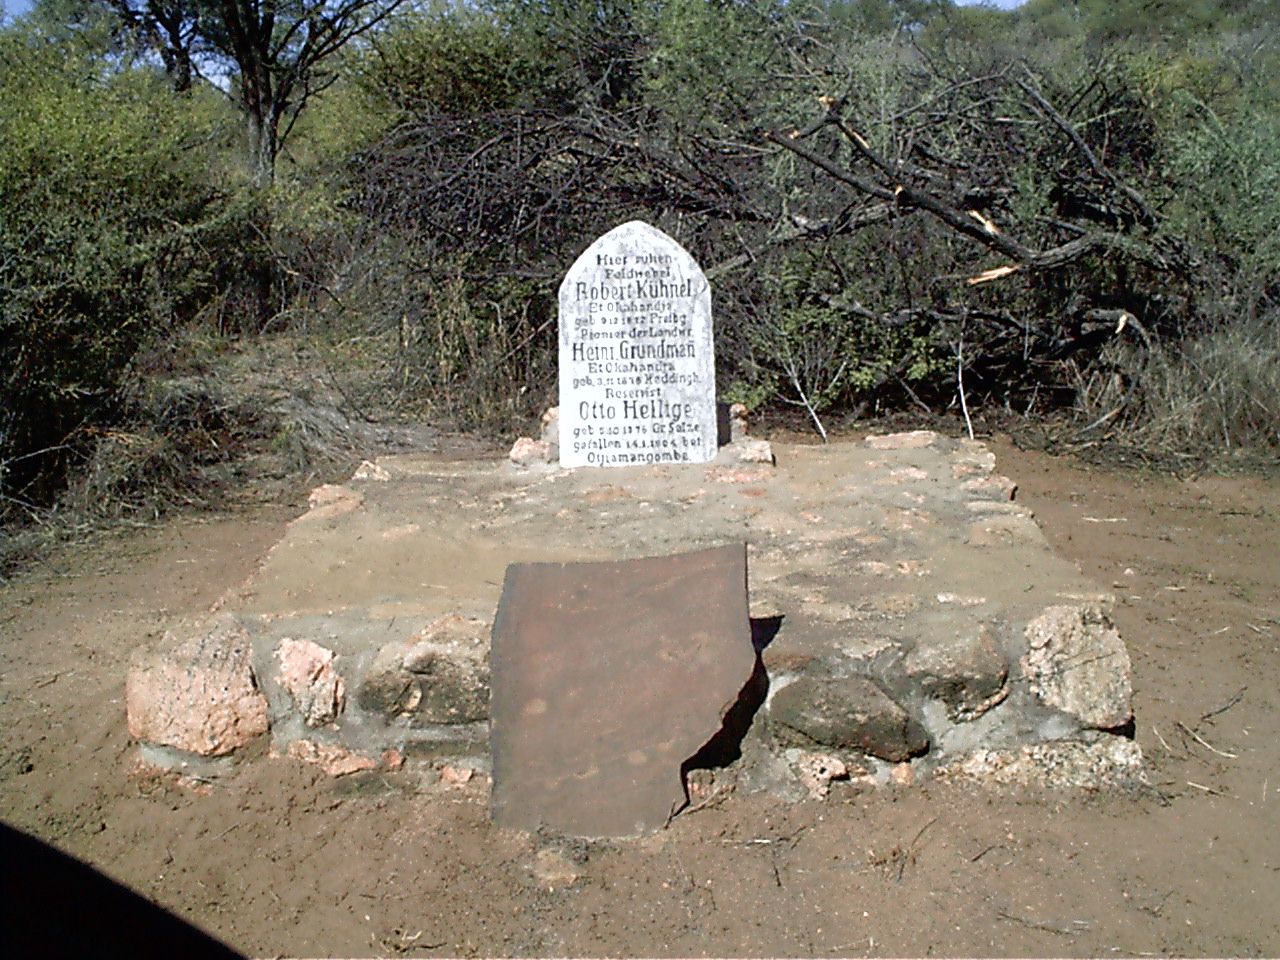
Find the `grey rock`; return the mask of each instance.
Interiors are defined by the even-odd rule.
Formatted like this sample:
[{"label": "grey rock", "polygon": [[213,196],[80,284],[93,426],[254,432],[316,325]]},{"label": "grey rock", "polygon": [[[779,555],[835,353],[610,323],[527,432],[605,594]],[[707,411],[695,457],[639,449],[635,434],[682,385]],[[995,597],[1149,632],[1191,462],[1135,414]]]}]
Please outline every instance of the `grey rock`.
[{"label": "grey rock", "polygon": [[945,779],[963,779],[1001,785],[1038,786],[1054,789],[1093,788],[1112,785],[1131,787],[1145,782],[1145,768],[1141,749],[1134,741],[1115,736],[1104,736],[1095,741],[1061,740],[1001,750],[983,748],[962,756],[939,768],[935,773]]},{"label": "grey rock", "polygon": [[1104,730],[1122,727],[1132,719],[1131,663],[1125,645],[1107,614],[1096,604],[1051,606],[1027,625],[1028,652],[1022,659],[1022,667],[1031,691],[1042,703],[1075,717],[1083,726]]},{"label": "grey rock", "polygon": [[928,751],[929,739],[923,728],[873,682],[865,677],[854,676],[843,678],[800,677],[777,692],[770,702],[770,715],[776,738],[784,744],[802,747],[817,746],[862,752],[891,762],[900,762]]},{"label": "grey rock", "polygon": [[366,672],[358,694],[361,707],[387,719],[408,714],[413,725],[466,723],[488,719],[489,680],[487,628],[484,624],[458,616],[448,616],[435,621],[414,637],[390,643],[381,648]]},{"label": "grey rock", "polygon": [[907,677],[916,684],[924,695],[942,701],[952,721],[968,721],[980,716],[1004,700],[1008,692],[1008,667],[986,625],[972,624],[949,633],[940,633],[921,639],[903,660],[903,670]]}]

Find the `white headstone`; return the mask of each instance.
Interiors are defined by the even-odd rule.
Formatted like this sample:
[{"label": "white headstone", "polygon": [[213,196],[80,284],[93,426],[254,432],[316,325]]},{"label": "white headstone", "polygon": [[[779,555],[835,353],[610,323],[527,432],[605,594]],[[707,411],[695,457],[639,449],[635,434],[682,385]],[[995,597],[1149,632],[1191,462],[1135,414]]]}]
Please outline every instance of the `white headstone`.
[{"label": "white headstone", "polygon": [[570,268],[559,290],[559,452],[562,466],[622,466],[661,463],[700,463],[712,460],[718,451],[710,288],[703,273],[691,255],[669,236],[645,223],[634,220],[617,227],[594,242]]}]

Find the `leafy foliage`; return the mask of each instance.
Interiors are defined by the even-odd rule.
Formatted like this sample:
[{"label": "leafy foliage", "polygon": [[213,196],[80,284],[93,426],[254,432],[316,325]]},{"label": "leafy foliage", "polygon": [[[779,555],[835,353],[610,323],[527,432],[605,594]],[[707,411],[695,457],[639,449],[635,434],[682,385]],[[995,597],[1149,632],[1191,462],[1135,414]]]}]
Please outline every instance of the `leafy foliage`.
[{"label": "leafy foliage", "polygon": [[66,464],[81,453],[93,432],[111,425],[119,386],[140,346],[203,309],[210,299],[232,287],[237,266],[255,245],[245,232],[247,210],[239,199],[212,184],[202,146],[219,137],[225,118],[216,102],[207,97],[176,99],[161,77],[149,71],[115,71],[91,52],[15,29],[0,35],[0,109],[7,133],[0,143],[0,377],[5,406],[0,424],[0,494],[8,501],[47,502]]},{"label": "leafy foliage", "polygon": [[[956,404],[959,361],[970,406],[1079,414],[1088,427],[1173,446],[1280,445],[1266,419],[1275,410],[1268,358],[1280,289],[1280,13],[1279,0],[1033,0],[1012,13],[930,0],[443,0],[403,6],[392,0],[247,5],[236,0],[42,0],[32,18],[0,29],[0,496],[33,505],[53,502],[70,464],[137,463],[102,488],[128,486],[151,460],[89,452],[130,418],[186,429],[137,397],[177,395],[144,386],[156,373],[138,357],[201,323],[214,337],[256,335],[288,325],[316,336],[353,405],[423,414],[472,429],[511,431],[554,393],[555,289],[567,263],[608,225],[642,216],[682,241],[713,277],[720,392],[760,407],[800,405],[813,417]],[[245,116],[260,189],[250,191],[245,172]],[[218,403],[173,402],[213,424]],[[224,90],[200,79],[232,64]]]}]

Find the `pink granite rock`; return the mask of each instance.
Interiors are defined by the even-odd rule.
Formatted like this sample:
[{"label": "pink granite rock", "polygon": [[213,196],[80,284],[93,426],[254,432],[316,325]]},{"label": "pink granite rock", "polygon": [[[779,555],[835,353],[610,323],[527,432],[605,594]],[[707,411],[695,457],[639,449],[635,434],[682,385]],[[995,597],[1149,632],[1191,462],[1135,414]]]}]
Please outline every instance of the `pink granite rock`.
[{"label": "pink granite rock", "polygon": [[203,756],[224,756],[268,731],[267,701],[258,688],[251,666],[251,648],[248,634],[234,617],[222,616],[210,626],[200,625],[186,640],[178,641],[174,633],[166,632],[161,650],[138,654],[130,668],[126,683],[126,706],[129,734],[138,740],[184,750]]},{"label": "pink granite rock", "polygon": [[527,437],[520,437],[513,446],[508,456],[511,462],[521,467],[528,467],[538,464],[545,464],[551,461],[551,445],[547,441],[537,440]]},{"label": "pink granite rock", "polygon": [[280,668],[278,682],[289,694],[308,726],[317,727],[334,722],[343,708],[345,697],[345,686],[342,678],[334,668],[335,653],[311,641],[284,638],[276,651],[276,658]]},{"label": "pink granite rock", "polygon": [[330,776],[338,777],[362,771],[374,769],[378,766],[378,762],[372,758],[358,754],[337,745],[317,743],[309,740],[298,740],[288,743],[287,755],[296,760],[321,767]]},{"label": "pink granite rock", "polygon": [[342,485],[325,484],[313,490],[310,495],[308,512],[297,518],[290,524],[309,523],[332,518],[354,511],[364,503],[363,496]]}]

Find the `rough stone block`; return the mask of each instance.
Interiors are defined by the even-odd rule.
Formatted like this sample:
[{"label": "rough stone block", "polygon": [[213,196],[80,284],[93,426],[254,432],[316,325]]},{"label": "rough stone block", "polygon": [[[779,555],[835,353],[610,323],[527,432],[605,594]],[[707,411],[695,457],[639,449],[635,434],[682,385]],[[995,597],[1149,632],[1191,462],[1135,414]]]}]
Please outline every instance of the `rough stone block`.
[{"label": "rough stone block", "polygon": [[1016,483],[1009,478],[1001,475],[992,474],[987,476],[976,476],[962,481],[960,485],[962,490],[974,497],[1000,501],[1012,501],[1017,488]]},{"label": "rough stone block", "polygon": [[352,479],[365,481],[390,482],[390,475],[387,470],[375,462],[363,460],[354,473]]},{"label": "rough stone block", "polygon": [[407,715],[414,725],[466,723],[487,720],[489,707],[488,628],[482,622],[451,615],[434,621],[412,638],[392,642],[382,647],[367,670],[358,695],[361,707],[386,719]]},{"label": "rough stone block", "polygon": [[865,440],[865,445],[872,449],[887,450],[919,449],[936,445],[942,438],[937,432],[929,430],[912,431],[882,435],[869,435]]},{"label": "rough stone block", "polygon": [[200,625],[187,639],[178,641],[173,633],[166,632],[161,649],[140,654],[129,669],[126,684],[126,708],[129,734],[140,741],[176,748],[206,757],[223,756],[241,747],[268,731],[267,701],[258,688],[251,666],[251,644],[247,632],[235,617],[222,616],[212,626]]},{"label": "rough stone block", "polygon": [[733,444],[737,457],[738,462],[744,463],[775,464],[775,459],[770,442],[763,440],[744,439]]},{"label": "rough stone block", "polygon": [[744,404],[735,403],[730,406],[728,411],[730,432],[729,438],[731,443],[748,440],[748,409]]},{"label": "rough stone block", "polygon": [[928,751],[929,739],[923,728],[873,682],[865,677],[854,676],[844,678],[800,677],[774,694],[770,703],[770,715],[778,740],[802,747],[816,745],[838,749],[859,751],[886,760],[898,762]]},{"label": "rough stone block", "polygon": [[334,667],[335,653],[311,641],[284,638],[276,651],[276,661],[280,667],[277,681],[288,693],[308,726],[318,727],[333,723],[341,712],[345,701],[345,683]]},{"label": "rough stone block", "polygon": [[354,511],[365,501],[362,495],[345,486],[333,484],[326,484],[314,489],[309,496],[309,511],[295,519],[290,525],[310,523],[333,518]]},{"label": "rough stone block", "polygon": [[1054,606],[1047,609],[1027,626],[1028,653],[1022,658],[1022,668],[1032,692],[1045,704],[1077,718],[1083,726],[1104,730],[1122,727],[1132,719],[1131,663],[1123,642],[1107,614],[1096,604]]},{"label": "rough stone block", "polygon": [[924,695],[942,701],[952,721],[973,720],[1004,700],[1008,692],[1008,665],[986,627],[981,624],[949,634],[925,637],[904,657],[903,670],[909,679],[919,686]]},{"label": "rough stone block", "polygon": [[1009,750],[980,749],[956,759],[936,771],[941,778],[957,778],[999,785],[1036,786],[1058,789],[1094,788],[1111,785],[1130,786],[1145,781],[1145,769],[1141,750],[1136,742],[1122,737],[1107,736],[1095,741],[1065,740],[1023,745]]},{"label": "rough stone block", "polygon": [[551,446],[548,442],[525,437],[519,437],[513,446],[508,456],[510,461],[520,467],[529,467],[539,464],[546,464],[552,461]]}]

